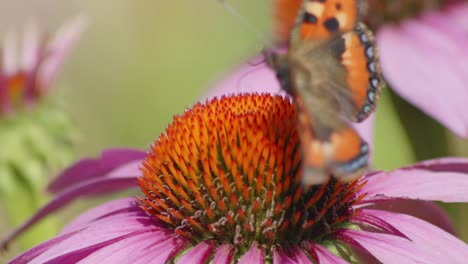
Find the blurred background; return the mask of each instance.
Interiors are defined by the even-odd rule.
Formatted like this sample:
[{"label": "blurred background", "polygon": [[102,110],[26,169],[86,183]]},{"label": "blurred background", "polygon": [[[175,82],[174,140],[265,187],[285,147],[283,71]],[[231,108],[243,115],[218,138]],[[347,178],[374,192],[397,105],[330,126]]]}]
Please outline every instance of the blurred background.
[{"label": "blurred background", "polygon": [[[172,119],[173,115],[181,113],[199,99],[207,89],[224,75],[259,52],[263,47],[257,36],[248,30],[216,0],[142,0],[138,1],[120,0],[18,0],[14,1],[0,0],[0,38],[9,29],[20,30],[31,21],[38,23],[42,31],[53,32],[66,21],[81,13],[89,16],[89,25],[59,74],[51,95],[57,97],[72,117],[80,132],[77,157],[96,156],[105,148],[120,147],[132,147],[146,149]],[[467,153],[466,143],[458,139],[436,123],[386,91],[378,108],[376,138],[375,167],[382,169],[392,169],[425,158],[448,155],[463,155]],[[231,4],[258,30],[270,36],[270,1],[232,0]],[[439,152],[415,151],[411,148],[425,143],[415,135],[429,128],[441,137],[432,140],[440,141]],[[461,224],[466,220],[467,209],[455,205],[447,207],[463,239],[468,240],[468,229]],[[78,203],[62,212],[67,219],[93,204],[101,203],[106,197],[95,200]],[[422,122],[408,130],[402,115]],[[1,226],[0,230],[3,234],[8,227]]]},{"label": "blurred background", "polygon": [[[30,0],[8,1],[3,0],[0,23],[0,34],[11,28],[20,29],[31,21],[36,21],[41,29],[53,32],[64,22],[80,13],[86,14],[90,20],[89,25],[67,61],[55,84],[53,95],[61,97],[64,105],[72,114],[82,133],[82,139],[78,147],[81,155],[95,154],[106,147],[129,146],[147,148],[170,121],[174,114],[181,113],[201,96],[212,83],[233,67],[258,51],[259,45],[255,35],[245,29],[239,21],[228,13],[217,0],[189,1],[185,0],[167,1],[139,1],[103,0],[99,1],[83,0],[64,1],[56,0]],[[234,1],[235,7],[261,31],[268,32],[269,20],[266,1]]]}]

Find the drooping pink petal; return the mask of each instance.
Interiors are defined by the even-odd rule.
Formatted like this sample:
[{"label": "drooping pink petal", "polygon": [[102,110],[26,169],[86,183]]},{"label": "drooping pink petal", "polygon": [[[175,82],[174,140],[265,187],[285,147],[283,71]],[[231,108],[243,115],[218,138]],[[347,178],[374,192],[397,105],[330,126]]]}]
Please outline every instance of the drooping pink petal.
[{"label": "drooping pink petal", "polygon": [[265,250],[264,248],[257,245],[257,243],[253,243],[253,244],[249,250],[243,255],[242,255],[237,263],[242,264],[257,264],[264,263],[265,261]]},{"label": "drooping pink petal", "polygon": [[405,168],[416,168],[429,170],[434,171],[442,172],[444,171],[449,172],[453,172],[468,173],[468,158],[452,157],[447,157],[443,158],[434,159],[423,161],[407,167]]},{"label": "drooping pink petal", "polygon": [[26,263],[40,255],[48,249],[54,246],[62,241],[67,239],[75,234],[74,232],[70,233],[69,233],[58,236],[48,241],[42,243],[32,248],[20,255],[10,261],[9,264],[21,264]]},{"label": "drooping pink petal", "polygon": [[207,262],[208,258],[212,255],[214,248],[215,248],[213,244],[208,241],[202,241],[204,242],[200,242],[195,246],[178,259],[177,264],[202,264]]},{"label": "drooping pink petal", "polygon": [[[468,98],[468,52],[465,44],[468,40],[468,29],[462,25],[466,22],[466,14],[451,12],[451,14],[429,14],[421,18],[405,22],[397,26],[385,26],[380,29],[377,36],[377,40],[380,49],[382,69],[387,80],[398,94],[436,119],[457,134],[464,137],[468,136],[468,113],[465,109]],[[467,9],[466,3],[455,6],[461,9]]]},{"label": "drooping pink petal", "polygon": [[92,222],[98,219],[117,213],[122,213],[122,210],[130,211],[134,211],[135,204],[136,200],[133,196],[129,198],[123,198],[111,201],[93,208],[81,214],[65,226],[61,231],[62,234],[73,232],[73,231],[83,229],[87,225]]},{"label": "drooping pink petal", "polygon": [[307,245],[309,253],[314,259],[317,263],[324,264],[344,264],[348,263],[348,262],[332,253],[324,247],[320,245],[313,242],[304,242],[304,245]]},{"label": "drooping pink petal", "polygon": [[81,261],[80,263],[115,263],[123,261],[129,263],[164,263],[186,247],[188,240],[174,234],[172,230],[167,230],[154,219],[148,216],[133,203],[133,199],[122,199],[118,201],[111,202],[111,206],[102,205],[106,210],[97,211],[93,209],[84,218],[91,219],[90,215],[94,214],[94,219],[82,224],[80,229],[73,230],[69,228],[69,232],[42,244],[26,252],[17,258],[20,262],[26,259],[34,263],[74,263]]},{"label": "drooping pink petal", "polygon": [[[83,258],[95,251],[124,239],[137,235],[150,232],[153,236],[153,241],[163,241],[171,238],[172,232],[165,232],[161,227],[155,226],[155,222],[141,210],[137,207],[133,205],[133,211],[130,217],[118,217],[118,213],[98,219],[82,229],[69,233],[72,235],[64,239],[45,250],[44,250],[29,263],[45,263],[48,261],[54,261],[58,263],[65,261],[76,260]],[[34,248],[17,257],[20,259],[24,256],[29,255],[31,250],[36,251]],[[66,233],[58,237],[67,236]],[[122,215],[130,213],[126,211]]]},{"label": "drooping pink petal", "polygon": [[387,222],[383,219],[375,216],[373,215],[365,214],[365,212],[360,212],[360,213],[353,216],[351,220],[351,221],[355,223],[359,223],[367,225],[385,232],[385,233],[403,237],[404,238],[408,238],[396,228]]},{"label": "drooping pink petal", "polygon": [[41,220],[48,215],[56,211],[80,197],[96,195],[100,195],[105,193],[114,192],[121,190],[135,187],[136,177],[140,161],[134,161],[120,167],[105,176],[78,183],[56,194],[52,200],[51,200],[20,226],[15,229],[2,240],[0,245],[4,246],[26,230],[31,226]]},{"label": "drooping pink petal", "polygon": [[[90,158],[83,159],[66,169],[51,182],[48,187],[48,191],[55,193],[74,185],[80,182],[84,182],[98,177],[103,177],[116,168],[133,161],[143,160],[147,154],[143,151],[132,149],[110,149],[102,152],[101,157],[96,159]],[[140,173],[137,167],[135,167],[135,177]]]},{"label": "drooping pink petal", "polygon": [[[149,244],[151,244],[154,240],[154,236],[151,232],[147,232],[124,238],[119,240],[109,245],[99,249],[88,255],[81,263],[119,263],[117,262],[126,263],[135,263],[130,261],[144,248]],[[166,252],[160,252],[162,254]]]},{"label": "drooping pink petal", "polygon": [[232,245],[224,244],[220,246],[215,250],[215,253],[212,264],[213,263],[225,264],[229,264],[232,263],[232,259],[234,254],[234,248]]},{"label": "drooping pink petal", "polygon": [[390,172],[381,172],[370,175],[366,177],[367,183],[359,192],[368,194],[362,202],[391,198],[418,199],[432,201],[455,202],[468,202],[468,174],[455,172],[440,172],[414,168],[404,168]]},{"label": "drooping pink petal", "polygon": [[344,229],[335,236],[340,240],[359,249],[367,251],[383,263],[438,263],[426,253],[422,252],[411,243],[411,241],[401,237],[387,234],[353,230],[351,229]]},{"label": "drooping pink petal", "polygon": [[39,89],[45,89],[42,93],[49,89],[64,61],[78,40],[87,23],[88,19],[85,15],[79,15],[78,17],[62,26],[51,40],[46,48],[46,53],[38,72]]},{"label": "drooping pink petal", "polygon": [[105,263],[142,263],[165,263],[186,245],[175,236],[159,237],[155,234],[151,232],[145,232],[147,233],[137,234],[120,240],[99,249],[90,254],[80,262],[84,264]]},{"label": "drooping pink petal", "polygon": [[451,222],[450,218],[444,210],[439,206],[433,202],[420,200],[396,199],[394,200],[390,200],[380,201],[376,204],[372,206],[365,208],[372,209],[376,209],[388,211],[410,215],[426,221],[437,226],[450,233],[455,234],[455,229]]},{"label": "drooping pink petal", "polygon": [[438,261],[434,261],[430,263],[464,263],[468,258],[468,245],[454,236],[433,225],[422,220],[408,215],[389,212],[381,210],[377,210],[363,209],[363,214],[383,219],[387,222],[394,226],[406,236],[412,244],[411,249],[417,249],[418,252],[426,252],[425,255],[434,259],[441,259]]}]

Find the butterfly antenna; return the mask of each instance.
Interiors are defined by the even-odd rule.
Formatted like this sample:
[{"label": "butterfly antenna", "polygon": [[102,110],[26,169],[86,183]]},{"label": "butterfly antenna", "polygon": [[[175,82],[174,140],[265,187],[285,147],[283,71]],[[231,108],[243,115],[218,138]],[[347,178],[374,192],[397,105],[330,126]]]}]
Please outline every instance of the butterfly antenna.
[{"label": "butterfly antenna", "polygon": [[227,0],[219,0],[219,1],[228,12],[242,23],[245,28],[256,36],[256,37],[263,45],[264,46],[259,49],[263,51],[266,47],[271,47],[272,45],[267,39],[264,34],[257,29],[252,23],[238,12],[233,6],[229,4]]}]

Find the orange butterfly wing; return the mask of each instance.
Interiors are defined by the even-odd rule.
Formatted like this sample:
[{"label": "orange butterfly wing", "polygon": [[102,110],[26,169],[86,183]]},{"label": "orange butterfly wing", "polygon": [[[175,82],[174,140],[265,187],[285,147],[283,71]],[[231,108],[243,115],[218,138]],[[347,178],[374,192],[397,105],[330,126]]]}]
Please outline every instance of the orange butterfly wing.
[{"label": "orange butterfly wing", "polygon": [[346,70],[348,87],[352,95],[353,102],[357,110],[354,116],[350,116],[350,121],[359,122],[365,119],[372,113],[376,106],[377,100],[381,90],[385,86],[379,62],[378,52],[372,32],[362,23],[358,23],[353,30],[342,35],[341,38],[344,47],[340,55],[338,53],[338,58]]},{"label": "orange butterfly wing", "polygon": [[329,174],[333,174],[333,176],[343,182],[348,182],[362,175],[367,166],[368,154],[368,146],[351,126],[344,125],[330,133],[327,140],[319,140],[314,133],[314,125],[310,115],[304,107],[303,101],[299,94],[294,95],[298,116],[298,130],[300,134],[303,159],[303,164],[302,181],[304,185],[313,185],[322,183],[328,180]]},{"label": "orange butterfly wing", "polygon": [[360,15],[360,0],[310,0],[304,1],[303,8],[304,16],[298,30],[302,39],[323,39],[331,36],[337,33],[351,31],[354,27],[359,19]]},{"label": "orange butterfly wing", "polygon": [[273,7],[273,14],[274,26],[276,35],[280,42],[287,42],[290,38],[291,32],[294,28],[299,12],[304,12],[302,21],[299,21],[300,25],[296,27],[302,39],[312,38],[313,39],[322,39],[328,37],[337,32],[345,32],[353,30],[354,26],[360,19],[365,12],[366,6],[364,0],[310,0],[306,1],[302,0],[274,0]]},{"label": "orange butterfly wing", "polygon": [[289,52],[285,55],[276,55],[269,63],[274,68],[283,87],[295,99],[298,115],[298,125],[303,155],[303,175],[302,180],[305,185],[319,184],[327,180],[330,174],[335,178],[345,182],[356,179],[366,169],[369,152],[367,144],[346,121],[360,122],[368,116],[374,108],[379,92],[383,85],[374,38],[371,32],[359,21],[364,9],[362,0],[275,0],[278,34],[284,35],[289,31]]}]

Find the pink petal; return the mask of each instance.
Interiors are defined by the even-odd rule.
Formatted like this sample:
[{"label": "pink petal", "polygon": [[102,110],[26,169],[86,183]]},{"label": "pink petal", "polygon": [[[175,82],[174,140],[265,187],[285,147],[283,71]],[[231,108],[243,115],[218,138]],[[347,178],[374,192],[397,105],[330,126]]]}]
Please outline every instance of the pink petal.
[{"label": "pink petal", "polygon": [[241,256],[237,263],[240,264],[257,264],[264,263],[265,261],[265,250],[263,247],[259,247],[255,242],[251,247],[245,254]]},{"label": "pink petal", "polygon": [[468,31],[468,19],[466,15],[468,11],[468,5],[462,5],[456,2],[462,2],[460,1],[453,1],[456,3],[447,8],[447,16],[450,17],[455,20],[461,31]]},{"label": "pink petal", "polygon": [[153,245],[146,247],[140,253],[140,254],[135,257],[135,261],[131,261],[130,263],[137,263],[141,264],[152,263],[167,263],[181,251],[186,248],[189,242],[181,237],[174,237],[174,238],[156,243],[153,243]]},{"label": "pink petal", "polygon": [[[239,67],[225,79],[214,85],[202,99],[208,99],[225,95],[237,93],[256,93],[285,94],[281,89],[275,74],[266,64],[263,56],[259,56],[251,60],[246,64]],[[252,65],[257,64],[259,65]]]},{"label": "pink petal", "polygon": [[[462,23],[461,18],[449,15],[431,14],[417,20],[408,21],[398,26],[385,26],[378,32],[377,39],[380,48],[382,68],[385,76],[394,90],[404,98],[430,115],[459,135],[464,137],[468,136],[468,113],[465,106],[468,99],[468,52],[465,44],[468,40],[468,30],[453,30],[453,28],[462,28],[457,24]],[[468,5],[459,5],[460,9]]]},{"label": "pink petal", "polygon": [[382,172],[373,174],[365,177],[367,184],[359,192],[366,195],[362,202],[390,198],[417,199],[450,202],[468,202],[468,174],[455,172],[440,172],[414,168],[406,168],[388,172]]},{"label": "pink petal", "polygon": [[311,264],[313,263],[298,246],[294,245],[292,248],[288,248],[288,250],[286,250],[280,247],[276,248],[273,252],[273,262],[274,264],[281,263],[302,264]]},{"label": "pink petal", "polygon": [[444,172],[442,171],[451,172],[461,172],[468,173],[468,158],[449,157],[447,158],[442,158],[434,159],[423,161],[413,165],[406,167],[409,168],[415,168]]},{"label": "pink petal", "polygon": [[1,245],[6,245],[7,244],[34,224],[41,220],[48,215],[63,207],[81,196],[85,196],[100,195],[104,193],[114,192],[132,187],[136,187],[136,177],[135,173],[140,163],[138,160],[137,162],[129,163],[115,170],[104,177],[97,178],[76,184],[73,186],[60,192],[26,221],[1,240]]},{"label": "pink petal", "polygon": [[123,198],[111,201],[93,208],[80,215],[74,219],[64,227],[61,231],[62,234],[69,233],[78,230],[83,229],[87,225],[92,222],[98,219],[108,216],[117,212],[125,211],[130,210],[135,210],[135,204],[136,200],[133,196],[129,198]]},{"label": "pink petal", "polygon": [[10,77],[18,72],[20,68],[19,62],[18,47],[18,37],[15,31],[10,30],[6,34],[3,41],[2,64],[1,62],[2,68],[2,72],[5,76]]},{"label": "pink petal", "polygon": [[[337,238],[348,244],[363,250],[367,251],[383,263],[436,263],[433,258],[429,257],[429,254],[425,254],[418,249],[408,240],[404,238],[387,234],[362,231],[358,231],[350,229],[344,229],[341,233],[337,234]],[[445,263],[444,261],[439,263]]]},{"label": "pink petal", "polygon": [[292,258],[286,252],[280,248],[274,248],[272,253],[273,257],[273,263],[279,263],[292,264],[297,262]]},{"label": "pink petal", "polygon": [[37,65],[39,61],[40,57],[40,50],[41,46],[40,39],[40,33],[37,25],[32,23],[26,27],[23,38],[23,45],[21,61],[21,68],[27,73],[31,74],[34,69]]},{"label": "pink petal", "polygon": [[[118,241],[93,252],[84,259],[79,263],[116,263],[120,262],[125,263],[135,263],[129,261],[144,248],[153,241],[155,240],[154,235],[150,232],[139,234],[122,239]],[[163,252],[159,252],[162,254]]]},{"label": "pink petal", "polygon": [[291,253],[297,264],[305,264],[312,263],[311,259],[309,258],[299,246],[295,245],[289,250]]},{"label": "pink petal", "polygon": [[434,259],[441,259],[438,261],[434,261],[430,263],[464,263],[468,258],[468,245],[454,236],[431,224],[417,218],[407,215],[378,210],[374,210],[364,209],[362,213],[384,219],[403,233],[409,238],[412,244],[411,249],[415,248],[421,253],[429,256]]},{"label": "pink petal", "polygon": [[39,87],[43,89],[47,89],[51,87],[51,84],[55,78],[65,59],[73,48],[87,24],[87,18],[85,15],[81,15],[62,26],[57,32],[46,48],[46,52],[45,57],[40,66],[38,74],[39,83],[40,83]]},{"label": "pink petal", "polygon": [[449,217],[441,207],[432,202],[420,200],[399,199],[395,200],[382,201],[370,207],[366,207],[369,209],[376,209],[388,211],[410,215],[426,221],[437,226],[450,233],[455,235],[455,229],[451,222]]},{"label": "pink petal", "polygon": [[216,250],[212,263],[226,264],[230,264],[232,261],[233,256],[235,252],[234,253],[235,250],[233,246],[232,245],[224,244],[220,246],[216,249]]},{"label": "pink petal", "polygon": [[[101,157],[97,159],[86,158],[79,161],[65,170],[49,184],[48,189],[51,192],[57,192],[81,182],[93,179],[99,177],[103,177],[113,170],[127,163],[134,161],[143,160],[146,156],[146,152],[134,149],[110,149],[102,152]],[[140,174],[139,168],[135,167],[135,176]]]},{"label": "pink petal", "polygon": [[[127,238],[144,233],[152,233],[154,241],[163,241],[170,238],[169,232],[164,232],[158,227],[154,225],[154,221],[134,205],[135,210],[139,210],[139,216],[133,214],[129,217],[114,217],[119,215],[113,215],[99,220],[78,231],[71,233],[74,234],[48,248],[35,258],[29,263],[44,263],[48,261],[54,261],[58,263],[63,263],[66,259],[68,264],[71,259],[76,260],[81,259],[93,252],[99,249]],[[28,250],[25,255],[30,254]]]},{"label": "pink petal", "polygon": [[54,238],[38,245],[32,248],[10,261],[9,264],[22,264],[27,263],[33,259],[40,255],[48,249],[74,235],[75,233],[72,232],[67,234],[61,235]]},{"label": "pink petal", "polygon": [[177,252],[184,248],[186,243],[181,242],[176,236],[168,237],[155,236],[155,234],[151,232],[139,234],[118,241],[107,246],[100,248],[84,258],[80,263],[86,264],[103,263],[167,263],[170,258],[177,254]]},{"label": "pink petal", "polygon": [[176,263],[179,264],[188,264],[192,263],[194,264],[198,263],[201,264],[206,263],[208,259],[212,254],[214,249],[214,245],[208,241],[204,241],[199,243],[187,252],[182,256],[179,259]]},{"label": "pink petal", "polygon": [[308,249],[309,253],[314,259],[317,263],[324,264],[344,264],[348,263],[348,262],[332,253],[324,247],[314,242],[307,242]]},{"label": "pink petal", "polygon": [[396,228],[387,222],[383,219],[375,216],[373,215],[369,215],[364,212],[361,211],[360,213],[352,217],[351,221],[355,223],[359,223],[367,225],[385,232],[385,233],[403,237],[404,238],[408,238]]}]

